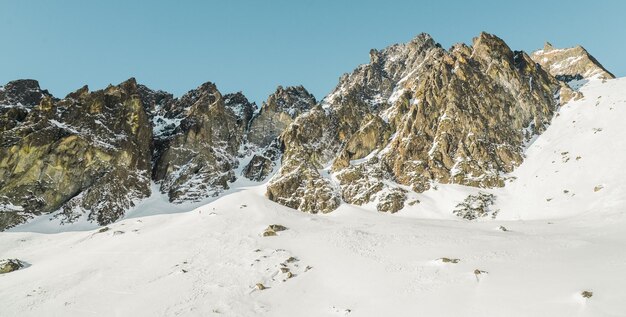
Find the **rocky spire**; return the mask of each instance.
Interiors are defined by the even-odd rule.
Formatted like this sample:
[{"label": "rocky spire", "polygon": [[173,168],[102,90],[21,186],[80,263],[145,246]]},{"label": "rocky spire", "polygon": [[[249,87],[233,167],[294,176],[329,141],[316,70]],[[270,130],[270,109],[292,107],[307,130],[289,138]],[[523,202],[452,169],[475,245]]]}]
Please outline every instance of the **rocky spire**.
[{"label": "rocky spire", "polygon": [[258,114],[252,120],[248,134],[248,140],[252,143],[262,147],[269,145],[275,138],[279,136],[282,132],[296,117],[312,108],[316,103],[315,97],[311,94],[302,86],[295,86],[283,88],[282,86],[278,86],[275,92],[268,97],[267,101],[263,103]]}]

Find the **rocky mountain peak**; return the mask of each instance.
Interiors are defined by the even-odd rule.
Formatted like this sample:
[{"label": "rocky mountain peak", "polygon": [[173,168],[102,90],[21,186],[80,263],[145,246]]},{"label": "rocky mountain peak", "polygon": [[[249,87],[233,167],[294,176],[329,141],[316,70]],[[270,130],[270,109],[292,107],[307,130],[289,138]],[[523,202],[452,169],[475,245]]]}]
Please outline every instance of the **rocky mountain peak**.
[{"label": "rocky mountain peak", "polygon": [[[0,229],[17,224],[37,214],[59,211],[55,216],[65,222],[72,222],[81,217],[101,223],[107,223],[120,218],[136,201],[149,195],[150,152],[152,129],[133,82],[127,82],[92,92],[85,87],[61,100],[45,96],[39,106],[32,108],[26,117],[18,123],[1,132],[0,137],[0,213]],[[37,86],[30,84],[30,91],[37,90]]]},{"label": "rocky mountain peak", "polygon": [[127,91],[135,91],[137,88],[138,84],[136,78],[132,77],[130,77],[130,78],[119,84],[118,86]]},{"label": "rocky mountain peak", "polygon": [[434,50],[442,50],[440,45],[436,43],[430,35],[422,33],[406,43],[392,45],[381,50],[374,49],[370,50],[370,63],[358,66],[356,70],[351,73],[342,75],[337,86],[322,102],[326,106],[339,105],[350,100],[360,100],[367,107],[362,111],[377,111],[391,97],[395,83],[410,75],[411,71],[424,61],[425,57]]},{"label": "rocky mountain peak", "polygon": [[161,90],[153,90],[142,84],[137,84],[137,92],[141,99],[142,104],[151,118],[153,118],[158,115],[163,115],[165,110],[174,102],[174,98],[172,94]]},{"label": "rocky mountain peak", "polygon": [[268,97],[267,101],[263,103],[258,113],[252,120],[248,135],[248,140],[252,143],[262,147],[268,146],[276,137],[278,137],[287,126],[292,123],[295,118],[311,109],[316,103],[315,97],[311,94],[302,86],[294,86],[286,87],[278,86],[275,92]]},{"label": "rocky mountain peak", "polygon": [[52,99],[52,95],[46,90],[42,90],[36,80],[25,79],[23,80],[17,80],[9,82],[5,85],[0,87],[0,132],[10,130],[19,125],[27,118],[31,111],[39,105],[45,100]]},{"label": "rocky mountain peak", "polygon": [[224,100],[227,105],[227,107],[236,108],[243,106],[249,106],[253,108],[256,108],[256,104],[252,102],[252,103],[248,100],[246,96],[241,92],[237,92],[235,93],[231,93],[224,95]]},{"label": "rocky mountain peak", "polygon": [[31,108],[39,104],[43,98],[50,95],[47,90],[42,90],[39,85],[38,81],[30,79],[23,79],[9,82],[4,86],[0,88],[0,105],[13,105],[11,106],[20,105],[29,108]]},{"label": "rocky mountain peak", "polygon": [[162,117],[157,118],[174,127],[163,130],[159,135],[155,127],[155,144],[153,179],[160,184],[160,191],[167,194],[171,202],[197,201],[218,195],[229,187],[229,183],[237,179],[234,170],[239,164],[238,155],[245,138],[246,131],[255,106],[241,93],[222,95],[214,83],[208,82],[192,90],[170,104]]},{"label": "rocky mountain peak", "polygon": [[[51,212],[63,223],[73,222],[82,217],[101,224],[107,224],[120,218],[134,203],[150,194],[150,181],[156,182],[172,202],[197,201],[220,194],[236,177],[234,172],[239,163],[249,126],[256,108],[241,92],[222,95],[214,83],[207,82],[177,98],[167,92],[150,89],[131,78],[121,83],[92,92],[86,85],[61,100],[52,97],[34,81],[24,80],[11,82],[1,89],[2,100],[10,104],[0,107],[0,224],[0,230],[21,223],[36,215]],[[268,100],[266,113],[274,111],[291,120],[314,105],[316,99],[301,86],[280,88]],[[277,145],[264,153],[275,159],[279,154]],[[280,131],[270,133],[268,138],[275,140]],[[268,171],[261,168],[259,176]]]},{"label": "rocky mountain peak", "polygon": [[210,82],[206,82],[195,89],[188,92],[181,97],[179,101],[180,104],[187,108],[191,107],[197,104],[203,104],[206,106],[214,104],[219,100],[222,99],[222,95],[217,88],[214,83]]},{"label": "rocky mountain peak", "polygon": [[238,118],[239,123],[243,129],[247,129],[250,122],[257,108],[256,104],[250,102],[245,95],[241,92],[237,92],[224,95],[224,100],[225,106],[233,111]]},{"label": "rocky mountain peak", "polygon": [[72,92],[68,93],[68,95],[64,98],[67,99],[79,99],[80,97],[89,93],[89,86],[87,85],[83,85],[82,87]]},{"label": "rocky mountain peak", "polygon": [[294,119],[299,114],[308,111],[311,107],[317,103],[315,97],[307,91],[302,85],[298,86],[287,86],[289,87],[278,86],[275,92],[269,96],[267,100],[263,105],[260,112],[271,110],[273,111],[286,112]]},{"label": "rocky mountain peak", "polygon": [[194,89],[189,91],[179,98],[178,99],[174,99],[171,94],[164,92],[150,92],[145,95],[153,97],[148,97],[147,102],[151,98],[157,98],[153,101],[158,101],[159,106],[155,108],[160,120],[161,118],[173,119],[181,119],[186,116],[189,112],[194,111],[201,113],[206,112],[209,106],[218,104],[218,100],[222,100],[222,96],[214,83],[210,82],[206,82]]},{"label": "rocky mountain peak", "polygon": [[474,54],[480,54],[482,59],[495,59],[508,60],[512,59],[513,55],[512,51],[509,47],[503,40],[496,36],[485,32],[481,32],[479,36],[474,38],[472,46]]},{"label": "rocky mountain peak", "polygon": [[408,44],[411,46],[421,46],[425,44],[431,45],[436,44],[433,38],[430,34],[423,32],[422,32],[409,41]]},{"label": "rocky mountain peak", "polygon": [[577,46],[569,48],[561,49],[553,47],[550,43],[546,42],[543,49],[535,51],[531,55],[532,59],[539,64],[551,74],[561,81],[570,82],[573,80],[594,79],[611,79],[616,77],[613,74],[604,68],[586,49],[581,46]]},{"label": "rocky mountain peak", "polygon": [[[338,85],[323,101],[326,111],[312,111],[300,117],[286,129],[280,138],[285,148],[281,168],[268,185],[267,196],[274,201],[308,212],[328,212],[337,207],[341,200],[355,204],[376,203],[379,210],[394,212],[402,208],[406,197],[406,189],[393,183],[407,186],[418,192],[429,189],[432,183],[455,183],[481,187],[504,186],[503,172],[509,172],[523,160],[522,146],[530,136],[541,132],[549,122],[560,100],[553,97],[563,87],[522,51],[513,52],[506,43],[495,35],[480,33],[470,46],[459,44],[446,51],[429,36],[421,35],[405,44],[396,44],[382,50],[372,50],[370,63],[356,68],[352,73],[342,76]],[[330,163],[333,178],[319,170]]]}]

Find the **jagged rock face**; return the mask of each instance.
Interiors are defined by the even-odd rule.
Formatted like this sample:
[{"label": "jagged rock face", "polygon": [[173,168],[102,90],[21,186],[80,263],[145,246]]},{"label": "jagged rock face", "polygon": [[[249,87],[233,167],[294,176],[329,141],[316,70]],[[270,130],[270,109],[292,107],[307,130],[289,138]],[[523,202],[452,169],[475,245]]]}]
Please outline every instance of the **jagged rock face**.
[{"label": "jagged rock face", "polygon": [[39,104],[42,99],[46,97],[51,97],[47,90],[42,90],[36,80],[26,79],[20,80],[12,81],[0,88],[0,104],[11,106],[22,106],[27,108],[31,108]]},{"label": "jagged rock face", "polygon": [[160,139],[171,134],[180,121],[165,110],[172,108],[176,100],[172,94],[160,90],[154,91],[143,85],[139,84],[137,86],[139,95],[145,110],[148,115],[153,126],[153,133],[155,138]]},{"label": "jagged rock face", "polygon": [[238,119],[237,123],[241,131],[247,132],[249,123],[252,119],[256,109],[256,104],[250,103],[246,97],[240,92],[236,92],[238,93],[227,94],[224,96],[224,100],[225,106],[233,111]]},{"label": "jagged rock face", "polygon": [[37,81],[25,80],[11,82],[0,89],[0,118],[2,125],[0,132],[0,230],[19,224],[34,216],[59,210],[54,216],[65,222],[73,222],[86,213],[90,221],[107,224],[118,219],[137,201],[150,195],[150,180],[156,180],[172,202],[193,201],[216,195],[228,187],[228,182],[235,180],[234,169],[238,164],[237,156],[256,106],[248,101],[242,93],[228,94],[223,98],[213,83],[207,83],[177,99],[167,92],[151,90],[131,79],[119,85],[90,93],[86,86],[60,100],[55,99],[46,91],[40,89]]},{"label": "jagged rock face", "polygon": [[282,145],[284,149],[282,164],[278,172],[269,182],[267,188],[267,195],[269,199],[289,207],[310,213],[329,212],[337,208],[341,202],[338,190],[328,178],[322,176],[322,164],[329,161],[333,156],[337,148],[335,138],[336,125],[321,107],[317,106],[310,111],[298,117],[281,135]]},{"label": "jagged rock face", "polygon": [[333,164],[334,169],[336,170],[350,166],[350,160],[359,159],[365,157],[376,150],[382,150],[382,146],[385,145],[393,133],[391,125],[383,120],[380,116],[368,113],[362,119],[360,128],[347,138],[339,154]]},{"label": "jagged rock face", "polygon": [[278,144],[278,139],[276,139],[261,152],[257,154],[254,154],[250,161],[243,171],[243,176],[253,181],[257,181],[257,182],[265,180],[274,169],[281,154],[280,144]]},{"label": "jagged rock face", "polygon": [[243,176],[254,181],[263,181],[273,172],[281,155],[282,150],[278,137],[285,129],[290,124],[294,121],[296,117],[309,111],[316,103],[314,96],[309,93],[304,87],[300,86],[284,88],[280,85],[275,92],[267,98],[267,102],[264,102],[259,112],[251,120],[247,134],[247,150],[257,152],[250,161],[243,171]]},{"label": "jagged rock face", "polygon": [[[429,34],[422,33],[406,44],[396,44],[379,51],[374,49],[370,50],[370,63],[360,66],[350,74],[344,74],[336,88],[321,102],[335,108],[345,106],[349,104],[353,107],[367,105],[374,110],[385,107],[397,84],[402,81],[410,71],[420,68],[422,63],[431,50],[440,47]],[[354,105],[359,103],[363,105]]]},{"label": "jagged rock face", "polygon": [[[117,86],[111,86],[103,90],[90,92],[84,87],[61,100],[56,100],[44,93],[38,104],[30,109],[26,117],[14,127],[0,133],[0,206],[0,230],[22,222],[31,216],[62,209],[57,216],[71,222],[84,213],[88,214],[88,219],[103,224],[117,220],[136,200],[149,196],[150,170],[150,148],[152,131],[149,119],[143,107],[136,82],[132,79]],[[34,85],[28,85],[26,95],[34,96],[29,101],[36,102],[37,93],[32,93]]]},{"label": "jagged rock face", "polygon": [[555,94],[560,87],[556,81],[538,66],[524,52],[512,52],[500,38],[486,34],[474,39],[473,46],[457,45],[448,52],[435,48],[421,67],[402,83],[403,94],[395,105],[394,113],[401,123],[396,129],[396,135],[384,157],[398,182],[412,186],[415,191],[425,191],[431,181],[483,187],[504,186],[500,172],[510,172],[522,162],[522,146],[526,138],[543,131],[550,120],[556,107]]},{"label": "jagged rock face", "polygon": [[180,122],[171,135],[157,143],[157,156],[153,174],[155,181],[159,182],[161,191],[168,194],[171,202],[196,201],[215,196],[229,188],[228,183],[235,180],[234,168],[238,166],[237,153],[243,141],[248,119],[254,110],[252,105],[240,94],[230,95],[224,99],[213,83],[206,83],[195,90],[189,92],[165,110],[164,118],[178,118]]},{"label": "jagged rock face", "polygon": [[312,108],[316,103],[314,96],[309,93],[304,87],[300,86],[284,88],[280,85],[276,90],[267,100],[262,106],[257,116],[254,117],[250,125],[248,136],[248,141],[262,148],[268,145],[283,132],[286,127],[293,122],[296,117]]},{"label": "jagged rock face", "polygon": [[12,129],[20,123],[25,120],[28,114],[34,107],[40,103],[42,99],[51,96],[47,91],[40,88],[38,82],[34,80],[16,80],[8,83],[4,86],[0,88],[0,132]]},{"label": "jagged rock face", "polygon": [[531,58],[538,63],[551,74],[561,81],[568,82],[576,80],[596,78],[603,79],[611,79],[616,77],[607,70],[591,55],[581,46],[577,46],[572,48],[560,49],[554,48],[550,43],[546,43],[543,49],[533,52]]},{"label": "jagged rock face", "polygon": [[[339,85],[323,102],[326,111],[314,111],[297,119],[281,136],[285,149],[282,167],[268,185],[268,198],[304,211],[329,211],[337,206],[336,197],[340,195],[345,201],[356,204],[376,202],[379,210],[393,212],[401,208],[406,198],[404,191],[391,183],[395,182],[410,186],[416,192],[427,190],[432,182],[453,183],[482,187],[503,186],[502,172],[509,172],[523,161],[522,150],[525,140],[542,131],[549,122],[558,103],[555,96],[563,87],[523,52],[513,52],[500,38],[483,33],[469,46],[459,44],[446,51],[424,33],[406,44],[395,45],[381,51],[372,50],[370,63],[359,67],[352,74],[342,76]],[[331,163],[339,184],[335,183],[319,169]],[[311,198],[312,202],[304,204],[301,196],[323,189],[325,195]],[[304,180],[297,175],[308,175]]]},{"label": "jagged rock face", "polygon": [[262,155],[255,154],[243,171],[243,175],[247,178],[254,181],[261,181],[265,179],[268,175],[268,174],[272,169],[272,159],[269,158]]}]

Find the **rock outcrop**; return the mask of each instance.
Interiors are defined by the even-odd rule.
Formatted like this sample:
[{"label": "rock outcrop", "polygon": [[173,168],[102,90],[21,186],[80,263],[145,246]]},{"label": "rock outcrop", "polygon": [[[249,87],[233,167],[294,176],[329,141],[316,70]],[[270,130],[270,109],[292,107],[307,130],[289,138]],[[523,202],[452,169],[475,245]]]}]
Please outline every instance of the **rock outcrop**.
[{"label": "rock outcrop", "polygon": [[[116,220],[139,199],[147,197],[150,193],[150,152],[152,133],[151,125],[142,104],[135,79],[131,79],[119,85],[93,92],[84,87],[60,100],[55,99],[45,92],[40,94],[37,83],[29,82],[25,90],[27,98],[18,102],[27,109],[27,115],[14,126],[0,133],[0,210],[0,230],[22,222],[32,216],[63,209],[59,215],[65,221],[73,221],[81,215],[87,214],[89,220],[106,223]],[[2,103],[16,102],[8,93]]]},{"label": "rock outcrop", "polygon": [[0,89],[0,180],[0,231],[18,224],[34,216],[57,211],[54,216],[61,219],[61,223],[70,223],[85,215],[87,220],[104,225],[117,220],[138,201],[150,195],[150,182],[156,181],[172,202],[193,201],[216,195],[228,187],[228,182],[235,180],[234,168],[238,166],[238,156],[255,108],[241,93],[229,94],[223,97],[213,83],[207,83],[177,99],[164,91],[153,91],[131,79],[121,84],[91,93],[86,86],[59,100],[40,88],[35,80],[12,81]]},{"label": "rock outcrop", "polygon": [[276,139],[264,149],[253,156],[243,170],[243,176],[253,181],[259,182],[265,180],[275,169],[281,156],[281,151],[278,139]]},{"label": "rock outcrop", "polygon": [[25,265],[23,262],[17,259],[2,259],[4,260],[0,260],[0,274],[10,273],[11,272],[16,271],[24,267]]},{"label": "rock outcrop", "polygon": [[[325,106],[296,119],[281,136],[285,149],[281,169],[268,185],[267,195],[271,200],[308,212],[328,212],[337,207],[341,198],[349,203],[360,204],[376,202],[380,211],[397,211],[405,201],[404,191],[397,184],[405,185],[418,192],[426,191],[432,182],[461,184],[482,187],[504,186],[504,175],[523,161],[522,147],[531,136],[542,132],[550,121],[560,101],[556,97],[561,89],[567,89],[539,66],[524,52],[511,50],[502,40],[484,32],[469,46],[458,44],[446,51],[427,34],[422,34],[406,44],[394,45],[381,51],[371,50],[369,64],[359,66],[352,74],[342,76],[336,89],[321,103]],[[338,181],[329,176],[331,171]]]},{"label": "rock outcrop", "polygon": [[323,170],[324,164],[330,161],[338,149],[338,144],[336,137],[337,126],[341,122],[335,121],[319,105],[310,111],[298,117],[281,135],[281,140],[284,150],[281,166],[278,172],[270,181],[267,187],[267,197],[271,200],[292,208],[311,213],[324,212],[329,212],[337,208],[341,201],[338,189],[329,178],[322,176],[328,172]]},{"label": "rock outcrop", "polygon": [[46,97],[50,98],[51,96],[47,91],[40,88],[38,82],[34,80],[16,80],[8,83],[4,86],[0,88],[0,132],[12,129],[25,120],[29,112],[36,106]]},{"label": "rock outcrop", "polygon": [[228,183],[236,180],[234,170],[239,164],[237,157],[239,149],[243,142],[248,121],[253,111],[253,105],[241,94],[228,95],[225,99],[213,83],[206,83],[189,92],[174,103],[164,116],[166,118],[178,118],[180,123],[173,131],[171,135],[159,140],[153,174],[154,180],[160,184],[160,190],[168,195],[171,202],[198,201],[208,197],[214,197],[229,188]]},{"label": "rock outcrop", "polygon": [[602,79],[611,79],[616,77],[603,67],[592,55],[588,53],[586,49],[580,46],[562,49],[554,48],[550,43],[546,42],[543,49],[533,52],[531,56],[533,60],[540,64],[546,70],[558,79],[565,82],[569,82],[573,80],[578,80],[595,78]]},{"label": "rock outcrop", "polygon": [[251,150],[257,152],[243,171],[243,175],[250,180],[259,181],[265,180],[269,174],[273,172],[276,166],[282,150],[278,137],[298,116],[304,114],[316,105],[316,99],[303,86],[288,87],[284,88],[280,85],[275,92],[264,102],[258,113],[252,118],[247,136]]}]

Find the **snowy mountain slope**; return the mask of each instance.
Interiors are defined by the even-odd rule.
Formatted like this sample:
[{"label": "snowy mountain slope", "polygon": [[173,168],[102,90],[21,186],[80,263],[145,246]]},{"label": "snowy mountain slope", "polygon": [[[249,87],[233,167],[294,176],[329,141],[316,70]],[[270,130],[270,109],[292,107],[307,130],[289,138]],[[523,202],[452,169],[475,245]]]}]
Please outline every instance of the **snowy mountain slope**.
[{"label": "snowy mountain slope", "polygon": [[[501,211],[496,220],[461,221],[450,213],[457,202],[479,189],[446,184],[409,198],[422,201],[393,215],[375,212],[370,206],[358,207],[342,204],[337,211],[326,215],[310,215],[273,203],[264,197],[265,185],[235,184],[229,194],[189,212],[164,214],[168,205],[156,203],[101,231],[93,230],[45,234],[29,232],[0,232],[0,258],[17,258],[29,264],[23,269],[0,276],[0,316],[413,316],[622,316],[625,310],[626,259],[626,212],[623,163],[625,131],[620,119],[626,117],[626,78],[601,82],[592,82],[583,87],[584,99],[566,104],[544,133],[529,146],[524,162],[512,175],[518,177],[501,189],[487,191],[495,194]],[[273,237],[262,237],[263,230],[270,224],[284,224],[288,229]],[[593,297],[584,300],[581,291],[593,291]],[[444,257],[461,260],[456,264],[439,260]],[[290,279],[280,269],[285,266],[293,275]],[[257,290],[255,284],[262,283],[267,289]]]},{"label": "snowy mountain slope", "polygon": [[528,219],[561,217],[584,213],[609,212],[626,205],[626,170],[623,166],[626,152],[626,131],[623,127],[623,121],[626,116],[626,79],[602,81],[592,81],[581,89],[585,97],[581,100],[571,102],[565,105],[553,120],[552,126],[527,149],[525,162],[513,174],[517,179],[502,190],[493,192],[502,197],[500,207],[503,211],[501,217],[509,219]]}]

